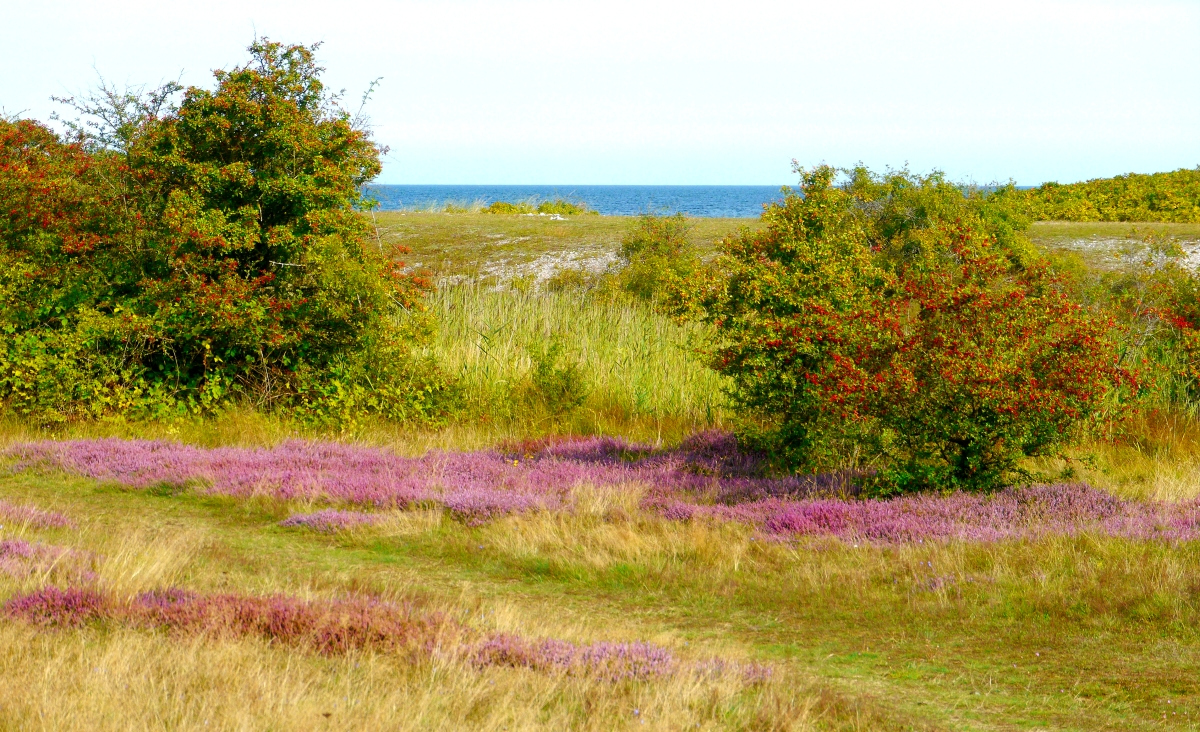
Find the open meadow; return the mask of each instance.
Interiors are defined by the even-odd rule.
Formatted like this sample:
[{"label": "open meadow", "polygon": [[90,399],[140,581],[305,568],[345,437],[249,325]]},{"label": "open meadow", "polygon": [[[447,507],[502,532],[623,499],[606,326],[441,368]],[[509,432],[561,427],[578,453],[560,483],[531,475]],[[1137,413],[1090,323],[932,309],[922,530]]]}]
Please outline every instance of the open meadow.
[{"label": "open meadow", "polygon": [[[1189,419],[1147,424],[1139,441],[1096,442],[1078,483],[977,496],[933,495],[863,503],[827,497],[832,484],[761,476],[730,443],[721,378],[695,361],[688,330],[643,304],[596,295],[591,279],[554,277],[575,267],[596,274],[613,260],[632,219],[379,213],[378,236],[402,243],[442,284],[427,300],[439,326],[425,348],[463,382],[465,417],[435,428],[366,423],[339,434],[235,409],[213,418],[167,422],[95,422],[44,430],[16,420],[5,425],[0,487],[0,591],[9,598],[0,654],[1,729],[783,729],[1191,729],[1200,727],[1200,486],[1196,428]],[[534,365],[528,350],[552,337],[564,343],[589,387],[569,412],[523,401]],[[694,221],[700,245],[756,221]],[[1034,226],[1034,241],[1062,245],[1059,224]]]},{"label": "open meadow", "polygon": [[544,730],[1145,730],[1200,729],[1200,169],[1022,188],[960,186],[941,174],[793,166],[801,182],[750,219],[599,216],[580,201],[483,201],[436,210],[377,212],[363,190],[384,168],[369,122],[321,84],[317,48],[255,38],[245,65],[215,72],[212,87],[100,87],[64,100],[52,124],[0,113],[0,730]]}]

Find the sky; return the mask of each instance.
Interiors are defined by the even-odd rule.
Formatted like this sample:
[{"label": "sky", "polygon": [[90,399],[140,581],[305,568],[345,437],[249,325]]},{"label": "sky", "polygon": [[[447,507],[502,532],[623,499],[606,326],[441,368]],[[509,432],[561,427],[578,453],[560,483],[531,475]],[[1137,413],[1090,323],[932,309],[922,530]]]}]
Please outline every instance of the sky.
[{"label": "sky", "polygon": [[1200,167],[1200,0],[1119,2],[902,2],[787,2],[513,1],[310,2],[306,0],[110,1],[0,1],[0,110],[45,120],[59,107],[48,97],[83,92],[102,77],[122,85],[170,81],[212,87],[211,70],[244,64],[253,38],[322,45],[318,53],[329,87],[344,90],[352,112],[372,80],[383,77],[366,108],[377,141],[390,147],[379,182],[418,184],[669,184],[774,185],[796,183],[791,163],[943,171],[955,180],[980,183],[1012,180],[1022,185]]}]

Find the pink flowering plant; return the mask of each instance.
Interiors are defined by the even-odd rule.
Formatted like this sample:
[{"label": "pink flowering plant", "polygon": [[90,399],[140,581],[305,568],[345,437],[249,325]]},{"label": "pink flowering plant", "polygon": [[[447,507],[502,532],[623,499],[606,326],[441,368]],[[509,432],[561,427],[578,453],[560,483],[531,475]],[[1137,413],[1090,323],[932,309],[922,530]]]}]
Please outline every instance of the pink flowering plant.
[{"label": "pink flowering plant", "polygon": [[23,443],[6,450],[14,469],[60,470],[144,489],[166,486],[191,486],[202,492],[239,497],[266,495],[284,501],[325,502],[329,507],[290,516],[282,524],[328,532],[371,525],[378,510],[439,506],[467,524],[478,525],[503,516],[533,511],[572,511],[575,487],[640,487],[642,509],[673,521],[707,520],[744,522],[773,537],[786,538],[817,536],[890,543],[923,540],[997,540],[1090,532],[1142,540],[1189,541],[1200,535],[1200,503],[1124,500],[1079,483],[1010,488],[987,494],[960,492],[865,500],[855,496],[856,474],[833,473],[777,477],[765,472],[764,457],[740,450],[732,434],[713,432],[697,435],[675,448],[659,449],[612,438],[584,438],[514,444],[500,450],[431,453],[411,459],[380,450],[333,443],[289,442],[274,448],[203,448],[168,442],[105,440]]},{"label": "pink flowering plant", "polygon": [[176,588],[148,591],[126,601],[96,588],[47,586],[10,598],[2,609],[5,616],[45,627],[75,627],[105,623],[148,630],[252,638],[332,656],[366,649],[395,654],[415,663],[437,654],[461,658],[475,667],[517,667],[550,674],[583,675],[607,682],[646,681],[687,670],[702,676],[734,672],[746,683],[759,683],[770,675],[769,666],[716,659],[687,664],[665,647],[645,642],[603,642],[580,644],[554,639],[530,639],[508,633],[487,633],[469,627],[442,614],[426,611],[410,603],[383,601],[368,597],[308,601],[286,595],[256,596],[225,593],[206,595]]}]

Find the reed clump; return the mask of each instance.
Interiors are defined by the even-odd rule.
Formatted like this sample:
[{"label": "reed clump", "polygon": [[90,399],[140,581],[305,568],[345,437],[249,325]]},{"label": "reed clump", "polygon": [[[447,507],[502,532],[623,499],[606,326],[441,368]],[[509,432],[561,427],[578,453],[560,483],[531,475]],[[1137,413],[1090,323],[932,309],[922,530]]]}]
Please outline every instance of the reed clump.
[{"label": "reed clump", "polygon": [[[469,282],[440,289],[428,298],[429,307],[439,322],[438,333],[425,352],[458,378],[467,415],[485,415],[492,419],[544,419],[559,416],[581,417],[605,415],[630,420],[641,418],[703,426],[718,423],[724,418],[723,378],[705,367],[694,354],[694,342],[705,327],[697,324],[680,325],[644,304],[623,299],[604,299],[576,287],[551,291],[505,289]],[[522,395],[537,387],[539,357],[545,382],[554,368],[572,367],[574,378],[589,385],[585,396],[579,386],[564,390],[566,404],[532,403]],[[554,366],[545,365],[555,343]]]}]

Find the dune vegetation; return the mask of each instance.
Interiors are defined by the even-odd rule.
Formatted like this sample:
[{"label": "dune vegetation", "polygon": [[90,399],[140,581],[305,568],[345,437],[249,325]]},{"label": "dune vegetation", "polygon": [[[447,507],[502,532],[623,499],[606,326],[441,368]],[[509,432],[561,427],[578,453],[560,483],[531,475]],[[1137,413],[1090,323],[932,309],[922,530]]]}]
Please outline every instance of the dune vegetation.
[{"label": "dune vegetation", "polygon": [[1027,215],[1036,220],[1087,222],[1131,222],[1200,223],[1200,167],[1153,174],[1130,174],[1069,184],[1047,183],[1032,189],[1020,190],[1011,187],[999,191],[1000,196],[1008,198]]},{"label": "dune vegetation", "polygon": [[247,65],[217,74],[214,89],[108,90],[72,103],[81,118],[64,132],[28,119],[0,121],[0,729],[745,729],[749,730],[1186,729],[1200,728],[1200,286],[1195,219],[1128,201],[1186,199],[1191,172],[1069,188],[1101,213],[1121,190],[1120,214],[1048,214],[1012,191],[963,188],[937,174],[799,169],[800,185],[753,220],[595,216],[577,201],[513,201],[420,211],[373,211],[360,186],[378,172],[378,146],[322,86],[310,49],[260,41]]}]

